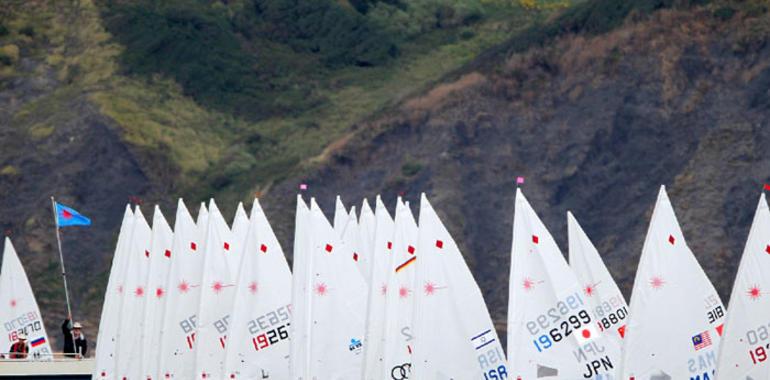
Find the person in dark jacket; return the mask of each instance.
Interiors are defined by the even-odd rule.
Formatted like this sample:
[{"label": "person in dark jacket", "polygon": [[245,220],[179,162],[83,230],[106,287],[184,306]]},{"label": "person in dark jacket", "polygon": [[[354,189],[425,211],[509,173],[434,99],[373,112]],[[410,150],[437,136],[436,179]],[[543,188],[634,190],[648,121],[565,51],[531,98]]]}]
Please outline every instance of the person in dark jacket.
[{"label": "person in dark jacket", "polygon": [[9,351],[9,359],[27,359],[29,351],[29,347],[26,341],[26,334],[20,332],[17,337],[17,341],[12,344]]},{"label": "person in dark jacket", "polygon": [[82,325],[76,321],[73,325],[70,317],[63,322],[62,331],[64,338],[64,344],[63,351],[67,357],[75,357],[80,358],[85,357],[87,350],[87,341],[82,331]]}]

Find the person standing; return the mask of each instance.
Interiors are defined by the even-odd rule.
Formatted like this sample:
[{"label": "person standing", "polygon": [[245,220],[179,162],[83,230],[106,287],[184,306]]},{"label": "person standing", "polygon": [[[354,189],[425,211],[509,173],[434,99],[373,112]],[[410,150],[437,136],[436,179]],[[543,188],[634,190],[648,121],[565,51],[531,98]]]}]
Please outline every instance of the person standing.
[{"label": "person standing", "polygon": [[27,338],[25,333],[22,332],[17,335],[17,341],[12,344],[9,351],[9,359],[27,359],[29,351],[29,347],[26,341]]},{"label": "person standing", "polygon": [[64,338],[64,344],[63,351],[67,357],[74,357],[81,358],[85,357],[88,348],[87,345],[87,341],[82,331],[82,325],[78,322],[72,323],[71,316],[64,320],[62,327],[62,331]]}]

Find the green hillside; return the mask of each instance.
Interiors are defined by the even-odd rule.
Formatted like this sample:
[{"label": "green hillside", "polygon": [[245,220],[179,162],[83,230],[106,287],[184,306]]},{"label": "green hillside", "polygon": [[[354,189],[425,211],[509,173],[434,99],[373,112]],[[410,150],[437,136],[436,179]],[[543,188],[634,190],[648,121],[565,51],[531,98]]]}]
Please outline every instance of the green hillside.
[{"label": "green hillside", "polygon": [[[62,316],[62,297],[45,206],[40,200],[50,193],[68,197],[75,203],[89,203],[91,215],[102,221],[95,231],[71,233],[82,237],[65,238],[65,248],[76,247],[71,257],[77,262],[90,257],[97,260],[72,265],[86,274],[72,282],[77,305],[86,310],[87,323],[96,324],[112,244],[121,204],[127,195],[168,204],[178,195],[193,201],[215,195],[227,213],[234,209],[236,200],[247,199],[255,192],[265,192],[282,179],[312,170],[328,158],[325,149],[358,133],[362,123],[424,90],[485,52],[569,4],[556,1],[522,3],[507,0],[343,1],[322,0],[240,1],[44,1],[8,0],[0,11],[0,87],[6,106],[0,114],[0,121],[7,129],[0,133],[2,143],[16,141],[0,153],[0,176],[4,195],[26,183],[31,187],[15,201],[3,204],[2,226],[16,234],[24,262],[34,263],[30,272],[47,314]],[[117,167],[131,167],[135,176],[101,180],[94,188],[75,182],[69,175],[49,176],[53,172],[92,174],[89,142],[79,146],[83,158],[66,157],[67,169],[57,164],[62,140],[72,142],[77,135],[100,144],[107,142],[103,159],[118,158]],[[82,246],[88,238],[94,246]]]}]

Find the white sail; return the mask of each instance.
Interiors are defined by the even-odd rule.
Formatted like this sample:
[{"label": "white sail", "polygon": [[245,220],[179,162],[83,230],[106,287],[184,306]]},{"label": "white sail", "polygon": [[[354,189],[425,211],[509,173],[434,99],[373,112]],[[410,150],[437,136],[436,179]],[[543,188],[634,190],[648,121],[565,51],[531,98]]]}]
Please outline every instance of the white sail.
[{"label": "white sail", "polygon": [[[209,217],[210,213],[204,202],[201,202],[199,210],[196,221],[196,234],[198,239],[200,240],[199,247],[201,255],[201,266],[203,262],[202,258],[205,253],[206,241],[208,229]],[[202,270],[201,273],[202,276]]]},{"label": "white sail", "polygon": [[513,229],[512,260],[509,287],[508,328],[508,359],[513,373],[510,377],[561,379],[598,378],[597,374],[613,374],[619,362],[618,347],[612,341],[598,331],[596,319],[575,273],[571,270],[553,238],[530,205],[521,190],[517,189]]},{"label": "white sail", "polygon": [[0,352],[8,352],[12,344],[16,342],[19,332],[27,335],[28,352],[30,360],[51,360],[52,351],[39,308],[22,264],[11,242],[10,238],[6,237],[4,247],[2,262],[0,270],[0,318],[3,328],[3,335],[0,339]]},{"label": "white sail", "polygon": [[770,354],[770,302],[768,298],[770,287],[770,214],[764,194],[761,194],[733,288],[725,323],[724,332],[719,352],[716,375],[718,379],[770,379],[770,366],[767,359]]},{"label": "white sail", "polygon": [[[569,263],[581,284],[585,298],[591,307],[599,329],[604,334],[606,338],[614,342],[608,346],[614,350],[610,356],[614,359],[620,360],[624,334],[628,316],[628,306],[616,283],[602,260],[600,255],[571,212],[568,213]],[[616,378],[619,370],[619,363],[615,363],[615,370],[607,372]]]},{"label": "white sail", "polygon": [[289,336],[291,308],[291,272],[280,245],[257,199],[255,199],[251,213],[250,222],[239,272],[234,305],[227,341],[224,378],[243,379],[289,379]]},{"label": "white sail", "polygon": [[197,219],[195,221],[196,225],[200,228],[202,225],[204,229],[207,228],[208,216],[208,210],[205,204],[205,202],[201,202],[199,207],[199,211],[197,215]]},{"label": "white sail", "polygon": [[231,272],[236,275],[239,271],[243,248],[244,243],[249,229],[249,218],[245,210],[242,202],[239,202],[232,224],[232,239],[231,246],[226,255]]},{"label": "white sail", "polygon": [[160,360],[158,378],[184,380],[193,378],[195,354],[195,334],[200,295],[204,247],[202,237],[199,232],[199,226],[207,225],[208,212],[202,205],[198,217],[198,225],[192,218],[183,201],[179,198],[175,222],[171,254],[172,258],[166,285],[167,296],[163,318],[159,359]]},{"label": "white sail", "polygon": [[390,255],[390,262],[387,279],[387,291],[385,297],[384,327],[382,336],[383,354],[383,367],[379,378],[390,379],[395,368],[400,368],[411,363],[411,356],[413,340],[412,323],[414,300],[415,293],[419,290],[415,288],[415,264],[418,259],[417,245],[418,237],[418,227],[410,209],[403,202],[397,202],[393,246]]},{"label": "white sail", "polygon": [[209,203],[209,219],[201,287],[201,292],[197,324],[196,341],[195,378],[202,379],[220,379],[224,369],[224,360],[228,326],[233,305],[235,292],[236,274],[231,271],[228,261],[228,256],[233,254],[235,247],[232,232],[226,222],[213,199]]},{"label": "white sail", "polygon": [[158,206],[155,206],[152,228],[151,241],[151,247],[149,251],[149,269],[145,288],[146,292],[141,343],[140,347],[150,347],[154,349],[142,349],[141,372],[144,379],[154,379],[159,370],[159,357],[156,349],[160,347],[161,331],[167,291],[166,287],[167,277],[172,257],[171,252],[173,240],[173,232]]},{"label": "white sail", "polygon": [[[482,295],[458,247],[424,195],[422,193],[419,217],[419,234],[417,250],[419,257],[416,262],[416,280],[413,331],[415,337],[410,379],[462,380],[479,379],[516,379],[510,375],[502,348]],[[409,373],[409,366],[391,368],[393,378],[400,378]]]},{"label": "white sail", "polygon": [[348,219],[343,230],[342,237],[342,241],[352,252],[352,257],[355,262],[358,269],[361,274],[362,278],[365,276],[365,268],[361,259],[362,256],[360,252],[360,234],[358,222],[356,214],[356,207],[352,206],[348,215]]},{"label": "white sail", "polygon": [[116,375],[116,340],[120,317],[120,306],[122,302],[125,263],[128,257],[128,247],[130,243],[134,222],[134,215],[128,204],[125,210],[116,245],[107,286],[105,293],[97,338],[94,371],[92,375],[92,379],[114,379]]},{"label": "white sail", "polygon": [[124,285],[122,290],[124,294],[120,310],[120,320],[117,337],[117,377],[130,379],[141,378],[141,363],[142,355],[141,338],[144,322],[144,307],[147,294],[146,284],[149,267],[149,255],[151,235],[151,229],[138,205],[134,213],[135,220],[125,270],[125,278]]},{"label": "white sail", "polygon": [[343,244],[316,203],[311,198],[311,217],[312,259],[311,276],[312,280],[311,301],[311,322],[313,327],[310,339],[311,379],[322,380],[359,380],[362,369],[363,357],[362,353],[366,305],[366,285],[352,257],[352,251]]},{"label": "white sail", "polygon": [[367,200],[363,199],[359,220],[359,240],[359,257],[358,262],[363,274],[365,280],[370,286],[371,278],[375,235],[376,225],[376,218]]},{"label": "white sail", "polygon": [[334,231],[337,232],[338,236],[342,237],[346,226],[349,220],[349,214],[342,202],[341,198],[338,194],[335,201],[335,210],[333,224]]},{"label": "white sail", "polygon": [[652,216],[636,275],[631,300],[622,361],[622,379],[696,379],[713,378],[716,365],[716,356],[721,338],[723,319],[725,310],[718,295],[687,245],[664,187],[662,185]]},{"label": "white sail", "polygon": [[310,270],[312,256],[309,255],[311,241],[310,236],[310,211],[301,196],[297,194],[297,202],[295,218],[295,233],[293,247],[292,307],[290,337],[290,374],[292,380],[310,380],[310,338],[311,324],[310,320],[311,280]]},{"label": "white sail", "polygon": [[371,278],[367,306],[364,353],[363,379],[368,380],[379,380],[384,367],[382,364],[383,350],[382,337],[384,333],[384,318],[387,289],[387,282],[391,251],[393,246],[394,230],[394,221],[378,195],[375,204],[376,209],[375,240],[372,249]]}]

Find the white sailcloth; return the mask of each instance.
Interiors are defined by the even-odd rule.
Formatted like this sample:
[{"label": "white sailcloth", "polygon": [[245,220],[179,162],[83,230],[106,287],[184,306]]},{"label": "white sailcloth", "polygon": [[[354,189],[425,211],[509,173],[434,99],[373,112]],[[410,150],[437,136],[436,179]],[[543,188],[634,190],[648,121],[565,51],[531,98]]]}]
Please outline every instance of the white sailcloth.
[{"label": "white sailcloth", "polygon": [[363,379],[368,380],[379,380],[384,367],[382,363],[383,351],[382,337],[384,333],[384,318],[387,289],[387,281],[394,236],[394,222],[378,194],[375,204],[376,209],[375,236],[374,244],[372,248],[371,278],[367,306],[364,353]]},{"label": "white sailcloth", "polygon": [[[502,348],[482,295],[459,249],[428,201],[422,193],[419,217],[419,234],[417,250],[419,257],[416,263],[416,281],[413,329],[415,337],[410,379],[463,380],[477,379],[492,380],[511,378]],[[408,367],[392,368],[393,378],[403,378],[402,374],[409,372]]]},{"label": "white sailcloth", "polygon": [[653,213],[635,278],[626,333],[622,365],[622,379],[696,379],[713,378],[716,365],[716,356],[721,338],[723,319],[725,310],[718,295],[687,245],[664,187],[662,185]]},{"label": "white sailcloth", "polygon": [[[620,359],[628,313],[628,307],[625,299],[604,263],[599,253],[571,212],[568,212],[569,260],[570,265],[582,285],[584,296],[591,307],[599,329],[609,339],[614,341],[609,347],[615,350],[610,357]],[[616,379],[619,365],[615,365],[615,371],[607,371]]]},{"label": "white sailcloth", "polygon": [[367,200],[364,198],[362,205],[359,220],[359,236],[358,240],[359,244],[359,268],[362,268],[362,272],[367,285],[370,285],[371,279],[375,235],[376,225],[376,218]]},{"label": "white sailcloth", "polygon": [[767,359],[770,354],[770,302],[768,298],[770,287],[770,220],[770,213],[764,194],[762,194],[759,201],[748,237],[731,295],[721,344],[718,357],[718,364],[716,374],[718,379],[770,379],[770,366]]},{"label": "white sailcloth", "polygon": [[208,212],[202,205],[198,217],[198,225],[193,219],[183,201],[179,198],[175,222],[171,254],[172,258],[166,285],[167,295],[163,317],[159,361],[160,359],[158,378],[183,380],[192,379],[194,375],[195,345],[195,334],[200,295],[204,247],[202,236],[199,231],[199,226],[207,226]]},{"label": "white sailcloth", "polygon": [[22,264],[9,238],[5,237],[2,265],[0,272],[0,320],[3,327],[3,335],[0,339],[0,352],[8,352],[12,344],[16,342],[19,333],[27,334],[27,339],[29,359],[36,360],[51,360],[52,351],[39,308]]},{"label": "white sailcloth", "polygon": [[[210,213],[204,202],[201,203],[199,210],[196,221],[197,237],[200,241],[199,247],[201,255],[201,266],[203,262],[202,258],[205,253],[206,241],[208,229],[209,217]],[[201,275],[202,277],[202,270]]]},{"label": "white sailcloth", "polygon": [[363,265],[362,256],[360,252],[360,234],[358,220],[356,214],[356,207],[352,206],[348,215],[348,219],[343,230],[342,237],[342,242],[353,252],[352,256],[360,273],[361,273],[362,279],[365,275],[365,269]]},{"label": "white sailcloth", "polygon": [[141,366],[142,353],[141,340],[144,322],[144,307],[147,294],[146,286],[149,269],[149,255],[151,235],[151,229],[138,205],[134,213],[135,220],[125,270],[125,278],[124,285],[122,290],[124,294],[120,310],[120,320],[117,337],[117,378],[137,379],[142,377]]},{"label": "white sailcloth", "polygon": [[310,338],[311,380],[358,380],[362,371],[363,357],[362,353],[366,306],[366,285],[352,257],[353,252],[344,245],[329,223],[314,199],[311,199],[311,219],[312,257],[311,322],[313,327]]},{"label": "white sailcloth", "polygon": [[249,218],[245,210],[242,202],[239,202],[232,224],[232,239],[231,246],[227,253],[228,263],[231,271],[235,276],[238,273],[243,251],[243,247],[249,228]]},{"label": "white sailcloth", "polygon": [[309,253],[311,244],[310,233],[310,211],[301,196],[297,194],[297,202],[295,218],[295,233],[293,247],[292,307],[290,335],[290,374],[292,380],[310,380],[310,338],[311,324],[310,320],[311,284],[310,266],[312,257]]},{"label": "white sailcloth", "polygon": [[195,221],[196,224],[200,229],[201,225],[204,229],[207,228],[208,216],[208,210],[205,204],[205,202],[201,202],[199,207],[199,211],[197,215],[197,219]]},{"label": "white sailcloth", "polygon": [[112,262],[107,288],[105,292],[97,339],[94,370],[92,374],[92,379],[114,379],[116,375],[116,340],[119,324],[123,292],[122,292],[125,273],[125,264],[128,258],[128,253],[134,222],[134,215],[129,205],[127,205],[123,217]]},{"label": "white sailcloth", "polygon": [[389,379],[393,376],[400,377],[392,372],[410,364],[413,343],[412,322],[415,291],[419,291],[415,286],[415,264],[418,259],[417,243],[418,239],[418,227],[410,209],[403,203],[399,201],[396,206],[395,227],[393,246],[390,256],[390,263],[388,272],[384,320],[385,324],[382,337],[383,353],[383,366],[380,378]]},{"label": "white sailcloth", "polygon": [[587,378],[599,378],[597,374],[613,374],[619,361],[618,348],[612,341],[598,331],[596,318],[592,313],[580,283],[562,255],[555,241],[519,189],[517,189],[513,229],[512,260],[509,287],[508,326],[508,359],[514,372],[510,377],[526,379],[540,378],[573,380]]},{"label": "white sailcloth", "polygon": [[209,219],[204,260],[204,266],[201,284],[201,292],[197,324],[196,341],[195,378],[202,379],[217,379],[222,377],[227,335],[227,330],[234,301],[236,274],[231,271],[228,261],[228,256],[233,254],[234,246],[233,234],[213,199],[209,203]]},{"label": "white sailcloth", "polygon": [[[173,233],[159,206],[155,206],[152,228],[151,247],[149,251],[149,270],[145,287],[146,291],[143,322],[142,341],[141,345],[142,349],[141,372],[145,379],[155,379],[159,370],[159,357],[156,348],[160,347],[161,331],[167,291],[166,282],[172,256],[171,252],[173,240]],[[145,349],[150,347],[154,349]]]},{"label": "white sailcloth", "polygon": [[242,379],[289,379],[289,336],[291,309],[291,272],[280,245],[257,199],[255,199],[251,213],[249,227],[239,272],[231,323],[229,328],[225,364],[225,378]]},{"label": "white sailcloth", "polygon": [[349,214],[344,205],[339,195],[337,195],[335,202],[335,210],[333,224],[334,231],[336,232],[340,238],[342,237],[346,226],[349,220]]}]

